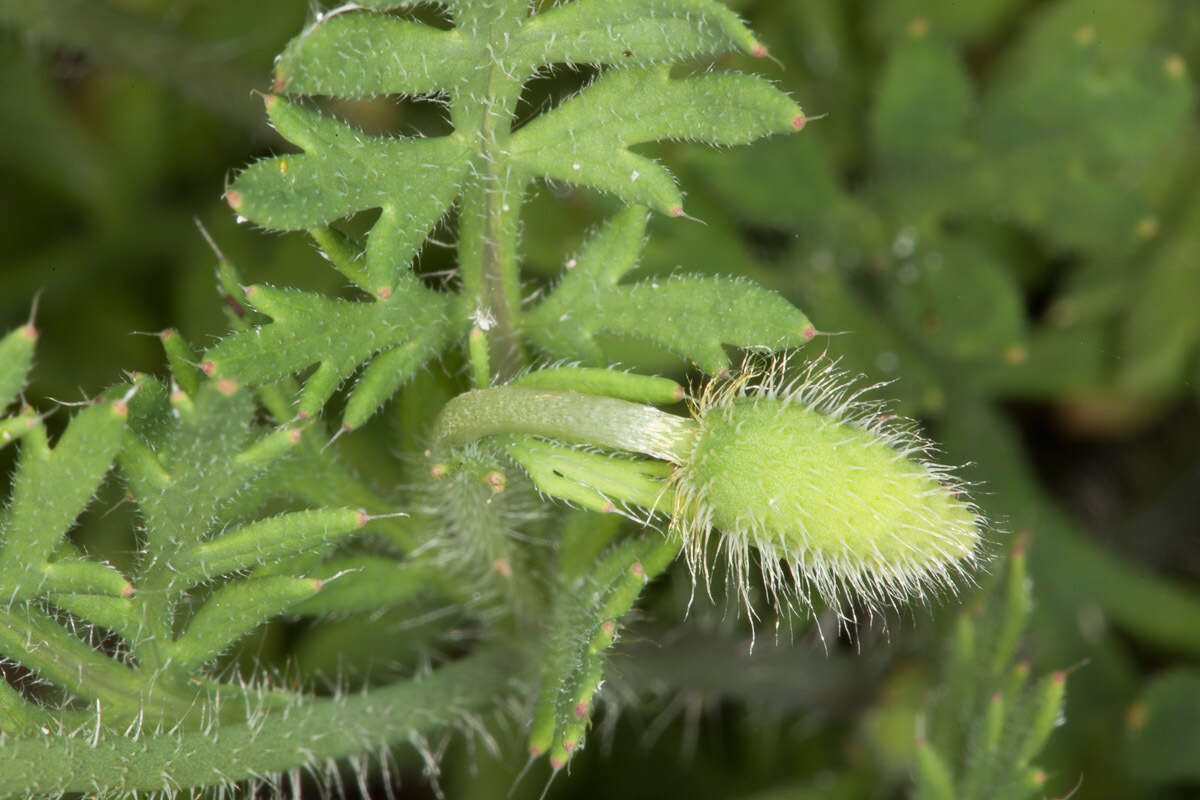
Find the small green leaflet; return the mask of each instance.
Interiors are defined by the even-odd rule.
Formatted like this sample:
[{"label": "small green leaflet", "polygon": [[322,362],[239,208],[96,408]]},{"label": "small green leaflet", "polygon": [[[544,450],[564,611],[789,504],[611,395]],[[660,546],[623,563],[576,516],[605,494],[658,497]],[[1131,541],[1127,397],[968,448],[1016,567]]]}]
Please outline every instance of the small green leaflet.
[{"label": "small green leaflet", "polygon": [[646,209],[631,207],[617,213],[584,246],[573,267],[552,292],[526,318],[526,333],[533,343],[551,357],[603,364],[605,360],[597,335],[612,334],[651,341],[696,363],[702,370],[714,374],[729,368],[730,361],[722,345],[754,348],[777,349],[802,345],[815,336],[815,328],[804,314],[779,295],[749,281],[716,277],[680,276],[647,279],[633,284],[619,284],[619,279],[634,268],[644,237]]}]

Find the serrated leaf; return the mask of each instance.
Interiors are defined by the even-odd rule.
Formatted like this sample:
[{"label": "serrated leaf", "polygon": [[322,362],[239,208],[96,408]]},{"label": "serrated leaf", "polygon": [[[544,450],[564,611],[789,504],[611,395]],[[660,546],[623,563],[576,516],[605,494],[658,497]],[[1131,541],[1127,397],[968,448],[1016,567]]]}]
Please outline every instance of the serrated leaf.
[{"label": "serrated leaf", "polygon": [[[356,401],[372,411],[393,391],[396,385],[448,345],[454,335],[465,329],[469,320],[451,318],[451,298],[414,285],[402,288],[385,301],[357,302],[333,299],[300,291],[257,286],[247,290],[247,301],[274,320],[270,324],[234,334],[209,351],[205,357],[217,374],[255,383],[268,382],[302,370],[316,362],[320,367],[309,380],[301,410],[310,414],[319,409],[333,391],[365,361],[385,362],[390,370],[378,388],[365,376]],[[355,405],[356,423],[364,417]],[[367,394],[376,394],[373,406]]]},{"label": "serrated leaf", "polygon": [[304,149],[305,153],[260,160],[239,174],[226,195],[234,211],[255,222],[277,230],[303,230],[332,222],[359,211],[380,207],[381,214],[370,235],[366,248],[366,266],[371,285],[363,288],[373,293],[412,279],[409,265],[430,229],[447,212],[466,174],[469,150],[460,137],[394,138],[367,135],[331,117],[275,95],[267,97],[268,114],[280,133]]},{"label": "serrated leaf", "polygon": [[627,203],[649,206],[663,213],[681,214],[682,198],[671,174],[656,162],[627,149],[641,143],[669,139],[698,141],[713,145],[740,145],[774,133],[794,132],[804,119],[802,110],[789,97],[761,78],[731,73],[719,73],[672,80],[666,67],[612,69],[571,99],[530,122],[513,135],[509,151],[515,163],[530,174],[611,192]]},{"label": "serrated leaf", "polygon": [[779,295],[742,279],[681,276],[648,279],[634,284],[618,284],[619,279],[635,266],[644,233],[645,213],[635,207],[618,213],[586,243],[573,268],[553,292],[527,316],[527,333],[531,342],[549,355],[597,364],[605,361],[598,336],[608,334],[652,341],[693,362],[709,373],[718,373],[730,367],[723,345],[770,349],[780,349],[807,343],[816,331],[806,316]]}]

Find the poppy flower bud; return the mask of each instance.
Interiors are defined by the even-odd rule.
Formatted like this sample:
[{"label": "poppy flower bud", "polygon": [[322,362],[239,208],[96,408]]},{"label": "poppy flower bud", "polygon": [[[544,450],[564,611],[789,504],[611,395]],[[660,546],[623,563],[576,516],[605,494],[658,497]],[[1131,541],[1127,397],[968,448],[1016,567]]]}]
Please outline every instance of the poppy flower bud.
[{"label": "poppy flower bud", "polygon": [[788,603],[807,598],[810,589],[837,608],[841,596],[854,595],[874,606],[922,595],[928,588],[948,587],[974,563],[981,538],[981,518],[948,469],[926,459],[932,447],[908,425],[859,396],[830,361],[811,362],[797,379],[785,383],[785,362],[762,366],[750,361],[736,377],[710,385],[693,410],[698,426],[691,451],[676,469],[673,528],[682,534],[691,567],[707,574],[704,560],[709,538],[717,531],[734,580],[745,599],[751,550],[756,550],[769,594]]}]

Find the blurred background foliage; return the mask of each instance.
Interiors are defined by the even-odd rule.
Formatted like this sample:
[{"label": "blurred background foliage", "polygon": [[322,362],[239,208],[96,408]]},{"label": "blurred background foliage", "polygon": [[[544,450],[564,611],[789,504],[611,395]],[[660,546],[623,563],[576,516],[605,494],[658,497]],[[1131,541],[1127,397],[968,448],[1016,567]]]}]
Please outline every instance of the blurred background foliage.
[{"label": "blurred background foliage", "polygon": [[[816,117],[802,134],[722,153],[675,143],[652,149],[681,177],[691,221],[655,219],[642,270],[743,274],[784,293],[831,335],[814,342],[872,380],[886,380],[901,412],[920,417],[978,487],[978,499],[998,525],[997,541],[1027,530],[1036,603],[1023,653],[1037,672],[1070,669],[1065,720],[1042,760],[1050,796],[1184,798],[1200,795],[1200,122],[1195,104],[1200,54],[1200,3],[1184,0],[742,0],[734,3],[782,65],[765,69]],[[27,319],[35,297],[42,336],[30,399],[79,400],[132,370],[163,372],[156,332],[171,325],[202,346],[227,329],[199,221],[249,279],[339,292],[338,280],[305,239],[239,228],[220,195],[231,170],[286,147],[266,125],[254,90],[268,89],[272,58],[312,13],[305,0],[0,0],[0,310],[6,331]],[[673,631],[689,601],[682,583],[656,593],[617,659],[607,695],[624,713],[601,718],[595,742],[552,787],[551,796],[888,797],[903,793],[912,757],[915,718],[937,683],[937,653],[948,627],[924,608],[824,650],[810,631],[778,646],[762,630],[753,658],[745,655],[745,623],[697,602],[684,628]],[[543,185],[525,214],[524,247],[531,291],[552,281],[587,229],[610,209],[604,199]],[[524,759],[515,743],[501,759],[459,748],[446,755],[444,783],[452,797],[494,797],[506,792]],[[407,132],[445,129],[435,105],[385,97],[334,109],[366,130]],[[386,421],[400,450],[420,445],[424,421],[458,380],[447,367],[406,392]],[[292,655],[332,670],[335,637],[366,660],[361,628],[350,623]],[[532,83],[526,99],[530,114],[588,78],[564,70]],[[611,342],[614,362],[675,374],[679,366],[633,343]],[[101,542],[129,524],[119,513],[92,521],[80,536]],[[445,249],[431,243],[418,268],[431,277],[451,268]],[[400,481],[404,471],[377,455],[361,465]],[[267,636],[256,643],[260,654],[283,653]],[[384,657],[405,660],[400,641]]]}]

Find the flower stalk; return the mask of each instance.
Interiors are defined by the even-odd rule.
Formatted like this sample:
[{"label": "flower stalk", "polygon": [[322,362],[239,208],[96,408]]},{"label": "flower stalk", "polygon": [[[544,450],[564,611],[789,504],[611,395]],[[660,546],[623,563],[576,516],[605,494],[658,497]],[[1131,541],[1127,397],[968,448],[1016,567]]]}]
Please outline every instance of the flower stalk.
[{"label": "flower stalk", "polygon": [[[502,446],[544,493],[593,510],[669,514],[671,532],[680,536],[693,574],[707,576],[710,538],[717,533],[733,582],[748,607],[750,556],[755,552],[769,596],[786,605],[807,605],[813,592],[838,609],[844,597],[861,598],[871,609],[953,586],[976,562],[983,522],[951,470],[926,458],[932,447],[907,424],[866,399],[829,362],[814,361],[793,376],[783,359],[766,364],[749,359],[735,376],[710,382],[693,402],[690,419],[615,397],[510,385],[468,392],[448,403],[437,421],[436,438],[440,448],[451,451],[487,437],[503,437]],[[658,461],[624,457],[610,451],[641,454]]]}]

